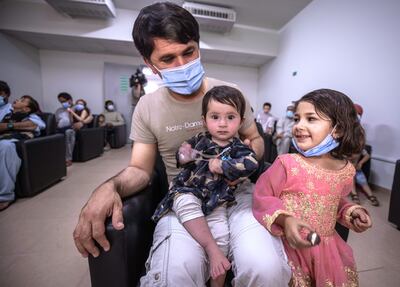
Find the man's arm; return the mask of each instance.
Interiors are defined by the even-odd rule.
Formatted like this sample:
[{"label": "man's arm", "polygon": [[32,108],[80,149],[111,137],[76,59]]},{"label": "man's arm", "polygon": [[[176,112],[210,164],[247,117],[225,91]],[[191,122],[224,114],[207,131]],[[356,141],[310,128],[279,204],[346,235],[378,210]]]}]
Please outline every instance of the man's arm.
[{"label": "man's arm", "polygon": [[[29,120],[28,120],[21,122],[17,122],[13,123],[13,130],[29,131],[33,131],[36,130],[37,126],[36,124]],[[8,129],[7,123],[0,123],[0,132],[7,131]]]},{"label": "man's arm", "polygon": [[98,187],[92,194],[80,213],[79,220],[73,234],[76,247],[83,257],[87,257],[89,253],[96,257],[99,255],[99,251],[95,244],[95,240],[107,252],[110,248],[110,244],[105,235],[105,219],[111,215],[113,227],[118,230],[124,229],[122,210],[122,204],[121,197],[125,197],[133,194],[144,188],[149,182],[154,165],[156,156],[156,144],[150,144],[134,143],[131,158],[129,166],[115,176],[111,178]]},{"label": "man's arm", "polygon": [[141,190],[148,185],[153,170],[156,157],[157,148],[155,144],[151,144],[135,143],[133,146],[130,163],[129,166],[114,177],[110,179],[113,183],[119,195],[123,198],[133,194]]},{"label": "man's arm", "polygon": [[264,152],[264,143],[263,139],[258,132],[255,122],[253,122],[249,127],[240,133],[240,136],[244,143],[249,145],[251,149],[253,149],[256,154],[257,160],[261,160],[263,158]]}]

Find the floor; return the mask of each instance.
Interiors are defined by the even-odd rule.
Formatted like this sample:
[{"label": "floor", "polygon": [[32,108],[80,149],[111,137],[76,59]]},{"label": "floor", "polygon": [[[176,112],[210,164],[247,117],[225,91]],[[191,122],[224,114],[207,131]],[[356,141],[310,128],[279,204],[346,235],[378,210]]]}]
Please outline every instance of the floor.
[{"label": "floor", "polygon": [[[119,171],[128,164],[130,152],[128,146],[121,149],[108,151],[104,153],[102,157],[83,163],[74,163],[68,170],[68,176],[62,181],[35,197],[26,199],[20,199],[0,214],[0,286],[64,287],[83,287],[90,286],[90,279],[87,261],[79,255],[74,246],[72,235],[81,208],[91,193],[99,184]],[[366,202],[365,197],[361,196],[361,200],[368,207],[374,223],[373,228],[362,234],[350,233],[349,243],[353,248],[358,266],[361,287],[386,287],[398,286],[400,279],[400,231],[387,222],[388,206],[390,194],[387,190],[376,189],[377,196],[381,202],[381,207],[372,207]]]}]

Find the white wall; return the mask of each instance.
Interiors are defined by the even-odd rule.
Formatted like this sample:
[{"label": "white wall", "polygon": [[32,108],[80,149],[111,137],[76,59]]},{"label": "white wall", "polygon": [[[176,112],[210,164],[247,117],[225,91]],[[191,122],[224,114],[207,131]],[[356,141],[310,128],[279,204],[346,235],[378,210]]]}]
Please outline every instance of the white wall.
[{"label": "white wall", "polygon": [[[40,56],[43,85],[44,111],[55,111],[59,106],[57,99],[57,94],[63,91],[70,93],[74,99],[83,98],[88,101],[89,106],[95,114],[103,111],[104,90],[103,86],[104,68],[104,62],[131,65],[143,64],[141,58],[97,54],[64,52],[60,51],[40,50]],[[244,93],[249,99],[252,105],[255,105],[258,92],[258,69],[252,68],[204,63],[205,70],[208,76],[231,82],[238,84]]]},{"label": "white wall", "polygon": [[6,81],[10,87],[11,91],[11,101],[12,101],[24,95],[30,95],[37,100],[41,107],[43,106],[42,87],[39,52],[37,49],[0,32],[0,76],[0,80]]},{"label": "white wall", "polygon": [[[400,27],[400,1],[396,0],[314,0],[281,31],[280,45],[277,58],[260,68],[258,105],[271,100],[275,114],[283,114],[286,105],[292,100],[298,99],[308,91],[324,87],[342,91],[364,107],[364,116],[362,120],[367,132],[367,142],[373,146],[372,180],[375,184],[391,189],[394,170],[394,161],[400,158],[400,116],[399,81],[398,70],[400,66],[400,40],[398,28]],[[292,71],[298,71],[297,77],[292,76]]]},{"label": "white wall", "polygon": [[140,58],[108,55],[98,54],[78,53],[44,50],[40,50],[40,56],[43,84],[43,94],[45,102],[44,109],[47,111],[54,111],[60,106],[56,96],[63,91],[70,93],[74,99],[82,98],[86,100],[91,110],[95,113],[99,113],[103,111],[104,90],[103,86],[104,68],[104,63],[106,62],[135,65],[138,65],[142,63]]}]

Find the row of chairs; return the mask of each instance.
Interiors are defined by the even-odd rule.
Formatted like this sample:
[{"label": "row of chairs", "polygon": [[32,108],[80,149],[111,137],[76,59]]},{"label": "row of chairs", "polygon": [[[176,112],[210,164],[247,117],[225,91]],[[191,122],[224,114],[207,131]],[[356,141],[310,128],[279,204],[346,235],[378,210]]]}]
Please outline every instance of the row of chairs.
[{"label": "row of chairs", "polygon": [[[17,177],[16,186],[16,193],[17,197],[30,197],[35,195],[64,178],[67,173],[65,162],[65,134],[57,133],[55,115],[51,113],[44,113],[40,115],[46,124],[46,129],[42,130],[40,137],[17,142],[17,151],[22,161],[21,167]],[[87,127],[76,132],[76,141],[73,156],[73,161],[82,162],[92,159],[99,156],[103,153],[105,132],[103,127],[98,127],[98,115],[93,115],[93,122]],[[111,148],[120,148],[126,144],[126,125],[115,128],[117,129],[110,141]]]}]

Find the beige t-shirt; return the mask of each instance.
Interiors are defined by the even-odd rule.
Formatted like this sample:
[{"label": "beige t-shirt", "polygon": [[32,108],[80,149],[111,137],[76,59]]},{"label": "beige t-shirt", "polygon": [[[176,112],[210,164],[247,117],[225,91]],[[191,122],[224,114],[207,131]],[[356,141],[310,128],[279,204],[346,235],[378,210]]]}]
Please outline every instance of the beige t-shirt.
[{"label": "beige t-shirt", "polygon": [[[204,131],[203,122],[201,116],[202,97],[192,102],[184,102],[178,101],[170,95],[167,88],[162,87],[152,93],[146,94],[141,98],[137,105],[132,118],[132,124],[130,138],[136,142],[152,144],[156,143],[165,165],[169,183],[176,174],[181,170],[176,167],[176,159],[175,154],[182,143],[200,132]],[[246,98],[246,106],[245,119],[240,131],[246,130],[255,121],[248,101]],[[210,78],[206,78],[206,92],[215,86],[226,85],[238,88],[234,84]]]}]

